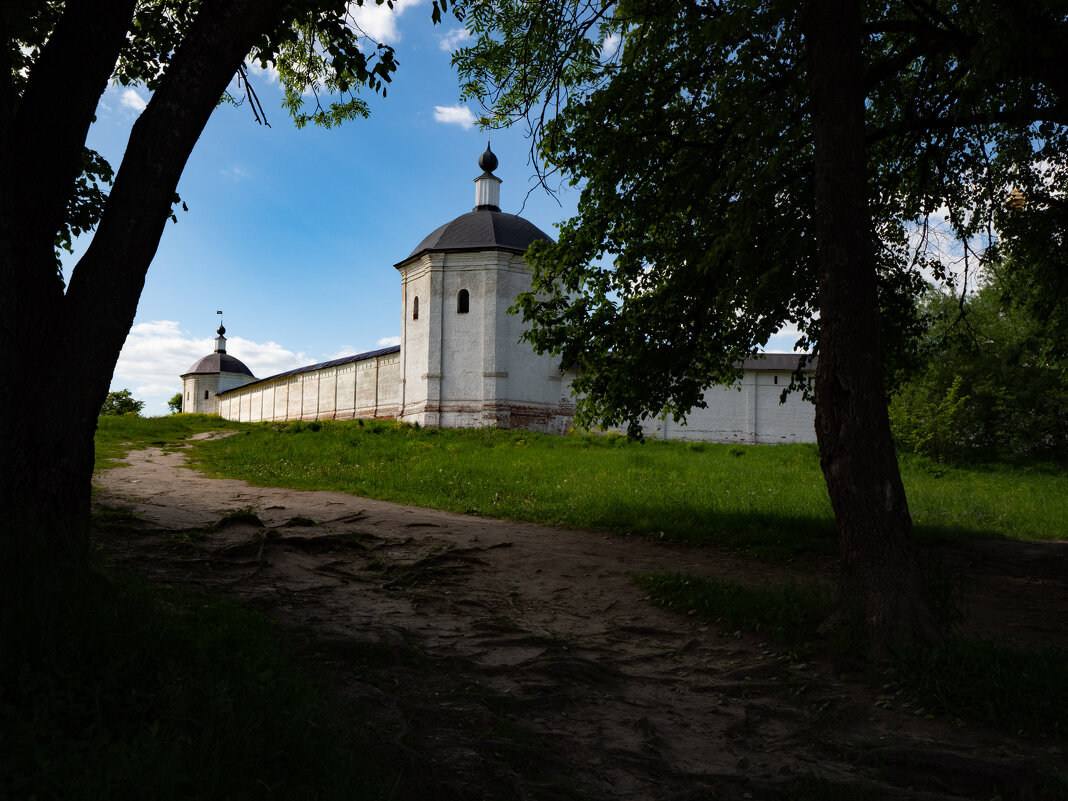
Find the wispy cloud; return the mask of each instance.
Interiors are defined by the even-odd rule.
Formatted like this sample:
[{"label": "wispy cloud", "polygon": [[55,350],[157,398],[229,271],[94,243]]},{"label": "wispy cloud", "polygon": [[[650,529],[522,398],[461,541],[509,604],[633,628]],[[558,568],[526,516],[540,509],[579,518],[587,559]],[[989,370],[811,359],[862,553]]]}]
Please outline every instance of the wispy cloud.
[{"label": "wispy cloud", "polygon": [[354,347],[350,345],[343,345],[332,353],[323,355],[319,361],[330,361],[356,355],[359,351]]},{"label": "wispy cloud", "polygon": [[378,340],[376,344],[380,347],[398,346],[401,342],[401,336],[392,336],[390,337],[385,337]]},{"label": "wispy cloud", "polygon": [[441,49],[447,52],[452,52],[462,43],[472,39],[470,32],[464,28],[458,28],[451,30],[444,34],[439,36],[440,45]]},{"label": "wispy cloud", "polygon": [[236,181],[241,181],[252,177],[252,173],[242,165],[238,164],[234,164],[229,167],[224,169],[220,169],[219,173]]},{"label": "wispy cloud", "polygon": [[147,107],[147,102],[133,87],[128,87],[121,92],[120,99],[120,103],[122,107],[129,109],[139,114]]},{"label": "wispy cloud", "polygon": [[465,106],[454,105],[456,106],[435,106],[434,115],[435,121],[447,124],[457,124],[461,126],[465,129],[470,129],[474,124],[476,119],[472,112]]}]

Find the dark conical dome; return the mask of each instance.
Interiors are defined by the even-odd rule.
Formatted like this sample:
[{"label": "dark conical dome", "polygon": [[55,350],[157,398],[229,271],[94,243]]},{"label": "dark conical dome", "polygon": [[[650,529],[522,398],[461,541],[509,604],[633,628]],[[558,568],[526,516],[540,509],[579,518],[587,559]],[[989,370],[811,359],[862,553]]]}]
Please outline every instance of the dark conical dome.
[{"label": "dark conical dome", "polygon": [[253,374],[243,362],[225,352],[224,326],[220,324],[217,330],[216,351],[200,359],[191,366],[183,375],[200,374],[231,373],[250,376],[254,378]]},{"label": "dark conical dome", "polygon": [[254,377],[249,368],[242,362],[234,357],[224,353],[215,352],[202,358],[192,365],[183,375],[214,373],[235,373]]},{"label": "dark conical dome", "polygon": [[498,211],[476,210],[463,215],[436,229],[417,245],[408,258],[412,258],[424,252],[442,252],[475,251],[493,249],[524,253],[532,242],[539,240],[552,241],[550,237],[530,222],[519,216]]},{"label": "dark conical dome", "polygon": [[533,242],[540,240],[554,241],[534,224],[519,216],[501,212],[498,204],[501,179],[491,173],[499,164],[487,141],[487,147],[478,160],[478,164],[485,172],[474,180],[476,187],[476,205],[473,211],[458,217],[434,230],[419,243],[404,261],[397,263],[396,267],[426,252],[474,252],[486,250],[501,250],[519,254],[524,253]]}]

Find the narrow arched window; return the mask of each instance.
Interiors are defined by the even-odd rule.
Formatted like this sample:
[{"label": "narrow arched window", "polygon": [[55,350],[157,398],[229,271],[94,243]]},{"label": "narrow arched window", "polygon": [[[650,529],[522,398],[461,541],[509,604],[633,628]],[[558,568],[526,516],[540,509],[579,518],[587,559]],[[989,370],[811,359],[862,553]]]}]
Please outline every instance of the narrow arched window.
[{"label": "narrow arched window", "polygon": [[204,392],[204,398],[205,400],[209,399],[209,392],[210,391],[206,390]]},{"label": "narrow arched window", "polygon": [[468,290],[462,288],[457,295],[457,313],[464,314],[469,312],[470,299]]},{"label": "narrow arched window", "polygon": [[419,300],[417,296],[414,299],[413,303],[412,320],[418,320],[419,316]]}]

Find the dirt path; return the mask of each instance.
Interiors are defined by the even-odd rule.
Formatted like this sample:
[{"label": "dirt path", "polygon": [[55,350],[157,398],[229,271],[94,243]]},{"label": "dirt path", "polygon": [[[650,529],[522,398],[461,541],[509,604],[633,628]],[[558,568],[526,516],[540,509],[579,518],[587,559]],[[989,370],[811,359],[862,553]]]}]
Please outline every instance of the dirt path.
[{"label": "dirt path", "polygon": [[[100,474],[98,503],[132,507],[145,525],[100,534],[109,557],[163,582],[207,585],[249,599],[296,631],[312,631],[325,670],[392,741],[435,765],[434,775],[406,779],[407,792],[442,799],[645,799],[822,798],[830,785],[864,779],[873,798],[1030,798],[1026,790],[1047,768],[1066,769],[1056,745],[876,707],[874,691],[821,665],[797,665],[754,638],[724,631],[651,604],[630,574],[668,570],[767,581],[786,576],[785,571],[702,549],[657,544],[638,538],[477,518],[330,493],[252,487],[240,481],[211,479],[183,467],[184,454],[150,449],[130,453],[130,465]],[[1017,575],[990,583],[990,614],[1040,640],[1065,637],[1065,548],[1054,544],[1033,556],[966,549],[949,554],[956,569],[993,576],[1004,559],[1017,559]],[[378,648],[380,665],[354,655],[353,642]],[[239,516],[216,526],[227,514],[250,507],[261,522]],[[988,627],[993,619],[980,609],[975,618]]]}]

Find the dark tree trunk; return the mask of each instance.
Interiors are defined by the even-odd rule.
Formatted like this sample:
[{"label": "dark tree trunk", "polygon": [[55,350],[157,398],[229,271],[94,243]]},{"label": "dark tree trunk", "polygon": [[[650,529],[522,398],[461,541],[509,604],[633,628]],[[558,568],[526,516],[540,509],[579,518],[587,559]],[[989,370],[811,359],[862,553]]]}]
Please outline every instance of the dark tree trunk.
[{"label": "dark tree trunk", "polygon": [[[206,0],[145,111],[136,122],[93,242],[75,268],[66,292],[57,276],[53,252],[55,236],[79,172],[85,136],[131,22],[134,0],[70,0],[20,98],[10,83],[11,68],[0,62],[0,225],[0,352],[5,353],[5,381],[0,397],[0,527],[0,649],[21,643],[34,650],[49,641],[52,620],[78,599],[88,572],[90,496],[95,425],[120,351],[131,326],[148,269],[170,213],[173,195],[188,156],[233,74],[258,37],[275,25],[285,0]],[[0,30],[6,54],[8,31]]]},{"label": "dark tree trunk", "polygon": [[864,139],[864,107],[861,11],[857,0],[810,0],[807,9],[807,39],[815,162],[816,227],[820,276],[820,357],[816,375],[816,429],[822,466],[838,528],[842,564],[839,606],[833,623],[855,614],[863,615],[873,655],[881,656],[898,641],[927,640],[937,632],[927,603],[924,581],[912,533],[911,520],[890,433],[883,381],[873,228],[869,207]]}]

